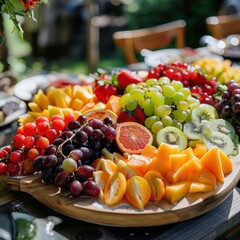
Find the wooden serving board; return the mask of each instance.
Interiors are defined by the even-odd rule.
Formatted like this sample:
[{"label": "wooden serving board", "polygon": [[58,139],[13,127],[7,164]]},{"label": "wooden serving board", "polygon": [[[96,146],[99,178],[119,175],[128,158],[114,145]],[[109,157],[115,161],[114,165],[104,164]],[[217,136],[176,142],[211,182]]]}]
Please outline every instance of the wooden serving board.
[{"label": "wooden serving board", "polygon": [[156,226],[179,222],[199,216],[211,210],[221,203],[232,191],[237,184],[240,178],[240,157],[238,156],[233,158],[233,171],[225,177],[225,183],[223,184],[218,183],[217,188],[213,191],[206,193],[200,193],[190,194],[175,205],[170,204],[167,200],[162,200],[157,203],[148,203],[144,210],[139,210],[135,209],[128,204],[124,202],[113,208],[110,208],[102,204],[95,199],[89,198],[75,198],[62,194],[60,189],[54,185],[42,183],[41,177],[37,174],[26,177],[4,177],[4,182],[10,189],[28,193],[42,203],[56,211],[67,216],[84,221],[103,225],[125,227]]}]

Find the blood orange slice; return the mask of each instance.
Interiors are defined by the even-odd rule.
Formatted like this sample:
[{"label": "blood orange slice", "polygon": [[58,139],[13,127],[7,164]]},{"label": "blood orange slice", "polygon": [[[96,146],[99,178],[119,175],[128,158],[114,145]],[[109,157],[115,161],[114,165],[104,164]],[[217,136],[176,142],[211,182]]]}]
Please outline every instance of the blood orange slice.
[{"label": "blood orange slice", "polygon": [[87,118],[87,121],[93,118],[95,118],[99,119],[103,121],[105,119],[103,118],[110,117],[112,119],[113,123],[115,123],[117,119],[117,115],[112,111],[107,109],[91,109],[93,110],[89,110],[83,113],[83,116],[84,114]]},{"label": "blood orange slice", "polygon": [[119,148],[122,152],[128,153],[137,154],[141,153],[147,144],[152,144],[153,140],[153,136],[151,132],[144,126],[138,123],[134,122],[121,122],[116,128],[116,142]]}]

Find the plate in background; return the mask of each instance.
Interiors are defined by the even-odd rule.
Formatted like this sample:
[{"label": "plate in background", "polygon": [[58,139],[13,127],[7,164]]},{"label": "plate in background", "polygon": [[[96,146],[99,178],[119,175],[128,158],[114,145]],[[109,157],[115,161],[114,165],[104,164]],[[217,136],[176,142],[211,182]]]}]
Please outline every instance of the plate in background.
[{"label": "plate in background", "polygon": [[13,122],[18,119],[18,117],[24,114],[27,110],[27,106],[25,102],[21,100],[14,96],[4,95],[4,96],[0,94],[0,107],[1,107],[6,103],[10,102],[14,102],[18,104],[18,108],[12,113],[5,117],[3,121],[0,121],[0,127],[3,127]]},{"label": "plate in background", "polygon": [[55,82],[59,80],[64,80],[68,82],[70,82],[74,84],[79,84],[80,82],[80,78],[76,76],[74,76],[67,74],[44,74],[42,75],[38,75],[27,78],[20,81],[14,86],[13,91],[14,95],[20,99],[24,101],[28,102],[32,100],[33,96],[38,90],[39,89],[45,90],[52,82]]}]

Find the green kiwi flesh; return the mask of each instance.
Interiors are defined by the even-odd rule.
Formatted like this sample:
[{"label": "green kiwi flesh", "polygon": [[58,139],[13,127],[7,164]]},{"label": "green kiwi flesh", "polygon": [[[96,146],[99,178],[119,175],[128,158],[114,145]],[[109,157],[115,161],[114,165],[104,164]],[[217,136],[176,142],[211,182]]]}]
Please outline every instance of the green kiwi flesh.
[{"label": "green kiwi flesh", "polygon": [[170,126],[162,129],[158,132],[156,136],[156,140],[159,146],[162,142],[163,142],[167,144],[174,145],[178,145],[180,151],[184,150],[187,146],[188,145],[188,141],[186,135],[179,129],[175,127]]},{"label": "green kiwi flesh", "polygon": [[201,140],[203,135],[207,135],[212,132],[211,131],[211,130],[209,121],[204,120],[200,123],[191,121],[184,124],[183,131],[186,135],[189,140]]},{"label": "green kiwi flesh", "polygon": [[218,117],[218,114],[216,110],[213,106],[206,104],[200,104],[199,107],[196,108],[192,110],[191,120],[192,119],[194,121],[201,122],[203,120],[207,120],[214,119]]},{"label": "green kiwi flesh", "polygon": [[212,136],[203,136],[203,141],[205,145],[206,145],[208,149],[210,149],[215,146],[216,146],[223,151],[226,155],[230,155],[232,154],[234,150],[234,146],[233,142],[229,136],[225,134],[218,132],[214,132],[210,135]]}]

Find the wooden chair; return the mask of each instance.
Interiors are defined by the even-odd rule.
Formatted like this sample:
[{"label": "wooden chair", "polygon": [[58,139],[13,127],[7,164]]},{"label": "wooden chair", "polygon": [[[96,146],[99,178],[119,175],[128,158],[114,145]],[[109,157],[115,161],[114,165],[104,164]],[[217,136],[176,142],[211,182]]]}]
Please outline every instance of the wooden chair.
[{"label": "wooden chair", "polygon": [[136,54],[138,54],[143,49],[155,50],[166,47],[170,45],[175,38],[176,42],[176,47],[181,48],[185,47],[185,36],[186,22],[183,20],[177,20],[164,24],[148,28],[139,29],[135,30],[119,31],[113,34],[113,39],[116,46],[123,49],[125,59],[128,64],[133,64],[138,62]]},{"label": "wooden chair", "polygon": [[224,38],[229,35],[234,34],[240,34],[240,15],[221,15],[219,16],[213,16],[206,18],[206,24],[209,31],[211,35],[215,38],[220,39]]}]

